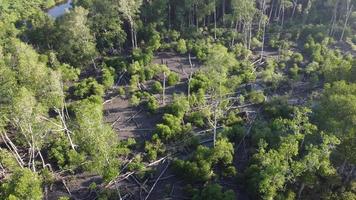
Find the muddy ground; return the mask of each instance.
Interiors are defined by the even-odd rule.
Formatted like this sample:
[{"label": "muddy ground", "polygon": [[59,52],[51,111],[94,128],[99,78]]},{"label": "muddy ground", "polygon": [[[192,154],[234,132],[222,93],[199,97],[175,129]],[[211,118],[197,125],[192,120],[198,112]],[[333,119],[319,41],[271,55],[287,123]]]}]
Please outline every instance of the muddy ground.
[{"label": "muddy ground", "polygon": [[[153,165],[154,172],[149,179],[140,179],[138,175],[133,174],[127,177],[123,173],[119,183],[110,186],[111,189],[120,189],[123,199],[130,199],[134,200],[141,199],[150,199],[154,200],[163,199],[172,199],[179,200],[188,199],[183,189],[186,183],[174,176],[170,167],[169,159],[165,159]],[[105,122],[112,126],[117,131],[119,139],[135,138],[139,143],[149,139],[154,129],[156,124],[160,122],[163,112],[159,112],[155,114],[151,114],[142,107],[134,107],[130,106],[128,98],[117,95],[114,88],[114,92],[108,93],[105,98],[104,109]],[[202,66],[193,56],[191,59],[192,65],[190,64],[188,56],[182,56],[172,52],[160,52],[156,54],[153,62],[159,64],[166,63],[169,69],[179,74],[181,82],[174,86],[166,88],[166,102],[170,102],[174,93],[187,93],[187,80],[190,74],[196,72]],[[87,188],[93,181],[98,185],[104,185],[101,178],[97,176],[89,174],[79,174],[74,176],[69,176],[66,180],[66,184],[73,199],[96,199],[96,193]],[[307,83],[301,81],[293,83],[293,90],[289,91],[290,99],[290,104],[304,104],[313,91]],[[250,153],[248,143],[243,142],[235,146],[234,166],[236,166],[238,173],[243,171],[248,163]],[[228,178],[217,181],[223,186],[234,191],[237,195],[237,199],[248,200],[248,196],[242,185],[238,185],[236,179]],[[59,192],[49,192],[49,199],[56,199],[55,197],[68,194],[63,183],[56,183],[52,189]],[[274,51],[267,51],[264,56],[273,57],[277,57],[278,53]],[[253,105],[244,107],[245,110],[256,110],[260,107]],[[257,80],[260,90],[266,90],[265,86]],[[255,60],[259,59],[260,52],[256,51],[254,55]],[[121,86],[127,87],[127,82],[122,81]],[[163,95],[156,95],[157,99],[161,99]],[[160,177],[160,181],[155,184],[158,177]],[[206,135],[210,137],[211,133],[207,132]],[[280,96],[284,94],[274,94]],[[257,116],[249,116],[253,118]],[[155,186],[152,190],[153,184]],[[150,193],[149,197],[146,196]]]}]

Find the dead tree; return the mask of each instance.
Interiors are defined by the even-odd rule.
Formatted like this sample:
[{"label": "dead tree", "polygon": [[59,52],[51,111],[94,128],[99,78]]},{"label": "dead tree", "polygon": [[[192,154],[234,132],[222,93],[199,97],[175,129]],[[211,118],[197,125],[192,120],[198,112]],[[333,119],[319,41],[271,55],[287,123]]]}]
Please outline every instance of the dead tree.
[{"label": "dead tree", "polygon": [[344,40],[343,39],[346,27],[347,27],[348,21],[352,13],[353,7],[353,5],[350,6],[351,2],[349,0],[347,3],[347,10],[346,17],[342,33],[340,37],[340,41]]},{"label": "dead tree", "polygon": [[163,72],[163,85],[162,98],[162,102],[164,106],[165,104],[165,97],[166,83],[166,74],[167,73]]},{"label": "dead tree", "polygon": [[170,164],[169,161],[168,163],[159,176],[156,180],[152,187],[151,188],[149,192],[145,198],[145,200],[147,200],[154,189],[156,185],[162,176],[166,171],[168,168]]}]

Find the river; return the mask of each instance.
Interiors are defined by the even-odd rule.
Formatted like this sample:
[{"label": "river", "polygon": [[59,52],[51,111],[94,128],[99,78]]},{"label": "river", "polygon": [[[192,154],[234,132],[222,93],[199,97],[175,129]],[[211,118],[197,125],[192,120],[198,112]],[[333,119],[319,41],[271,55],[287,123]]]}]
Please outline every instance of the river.
[{"label": "river", "polygon": [[66,11],[72,7],[71,2],[72,4],[72,0],[67,0],[67,2],[63,3],[60,4],[55,6],[47,11],[47,14],[53,17],[54,18],[60,17],[61,16],[66,13]]}]

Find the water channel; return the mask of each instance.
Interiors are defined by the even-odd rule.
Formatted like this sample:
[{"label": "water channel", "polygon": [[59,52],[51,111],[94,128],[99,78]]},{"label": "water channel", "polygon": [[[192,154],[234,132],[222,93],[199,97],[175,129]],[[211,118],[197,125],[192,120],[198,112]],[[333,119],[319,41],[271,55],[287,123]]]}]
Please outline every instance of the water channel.
[{"label": "water channel", "polygon": [[67,0],[66,2],[59,4],[53,7],[47,11],[48,12],[46,13],[54,18],[56,18],[61,16],[67,12],[72,6],[72,0]]}]

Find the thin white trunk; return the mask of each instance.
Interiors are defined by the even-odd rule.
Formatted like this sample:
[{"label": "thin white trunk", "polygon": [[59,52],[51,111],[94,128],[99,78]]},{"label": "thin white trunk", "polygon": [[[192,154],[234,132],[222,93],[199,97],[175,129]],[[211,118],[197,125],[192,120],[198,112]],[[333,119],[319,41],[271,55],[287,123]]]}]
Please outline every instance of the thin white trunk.
[{"label": "thin white trunk", "polygon": [[162,98],[162,102],[164,106],[165,104],[165,97],[166,83],[166,74],[167,73],[163,72],[163,77],[164,77],[163,81],[163,85]]},{"label": "thin white trunk", "polygon": [[214,133],[213,138],[213,143],[215,148],[216,142],[217,128],[217,112],[216,114],[217,110],[217,106],[216,104],[214,111],[214,121],[213,130],[214,128],[213,132],[214,130],[213,135]]},{"label": "thin white trunk", "polygon": [[348,10],[347,12],[345,21],[342,33],[340,39],[340,41],[342,41],[344,36],[345,30],[347,26],[348,21],[352,13],[353,7],[353,5],[351,5],[351,8],[348,4]]},{"label": "thin white trunk", "polygon": [[217,29],[216,31],[217,27],[217,18],[216,7],[214,7],[214,38],[216,41],[217,37]]},{"label": "thin white trunk", "polygon": [[301,198],[301,195],[305,187],[305,185],[303,182],[298,192],[298,200]]},{"label": "thin white trunk", "polygon": [[2,139],[7,147],[8,147],[9,151],[13,154],[20,167],[23,168],[25,164],[18,152],[17,149],[17,148],[11,140],[6,133],[6,132],[0,134],[2,138]]},{"label": "thin white trunk", "polygon": [[293,9],[291,18],[293,19],[295,14],[296,9],[298,5],[298,0],[293,0]]},{"label": "thin white trunk", "polygon": [[268,22],[263,22],[263,32],[262,41],[262,45],[260,58],[260,62],[261,64],[264,54],[264,50],[265,42],[265,38],[266,24]]}]

